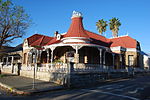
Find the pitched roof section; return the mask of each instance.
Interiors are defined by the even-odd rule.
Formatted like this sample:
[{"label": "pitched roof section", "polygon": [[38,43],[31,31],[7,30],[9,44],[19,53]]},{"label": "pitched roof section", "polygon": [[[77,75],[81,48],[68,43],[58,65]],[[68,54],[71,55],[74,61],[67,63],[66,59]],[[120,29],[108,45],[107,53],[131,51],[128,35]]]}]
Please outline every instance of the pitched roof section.
[{"label": "pitched roof section", "polygon": [[85,30],[85,31],[89,36],[91,38],[102,41],[103,42],[109,43],[111,41],[105,37],[101,35],[99,35],[95,33]]},{"label": "pitched roof section", "polygon": [[44,35],[37,34],[35,34],[27,38],[28,42],[28,45],[30,45],[34,42],[42,37]]},{"label": "pitched roof section", "polygon": [[92,38],[92,43],[97,44],[103,46],[109,47],[111,42],[110,40],[101,35],[99,35],[95,33],[85,30],[85,31],[89,36],[91,40]]},{"label": "pitched roof section", "polygon": [[61,42],[59,41],[61,40],[57,40],[55,36],[52,40],[51,38],[51,42],[50,40],[46,45],[50,45],[53,44]]},{"label": "pitched roof section", "polygon": [[32,36],[28,38],[27,37],[29,45],[34,46],[43,46],[47,44],[47,43],[53,39],[53,37],[50,37],[38,34],[36,34]]},{"label": "pitched roof section", "polygon": [[134,39],[128,36],[121,36],[123,37],[119,37],[110,39],[110,41],[112,41],[111,47],[115,47],[120,46],[126,48],[136,48],[137,46],[137,41]]},{"label": "pitched roof section", "polygon": [[72,22],[68,31],[67,34],[64,35],[64,37],[82,37],[89,38],[88,34],[85,32],[82,21],[83,18],[81,17],[72,17]]},{"label": "pitched roof section", "polygon": [[23,44],[21,44],[17,45],[13,50],[12,48],[11,52],[19,51],[22,51],[23,49]]}]

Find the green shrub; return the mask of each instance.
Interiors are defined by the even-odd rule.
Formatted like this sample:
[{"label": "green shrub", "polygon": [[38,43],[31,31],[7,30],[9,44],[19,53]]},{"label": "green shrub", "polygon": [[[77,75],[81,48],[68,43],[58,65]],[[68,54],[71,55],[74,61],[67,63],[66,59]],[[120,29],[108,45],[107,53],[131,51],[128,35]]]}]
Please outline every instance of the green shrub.
[{"label": "green shrub", "polygon": [[0,74],[0,78],[4,77],[5,75],[4,74]]}]

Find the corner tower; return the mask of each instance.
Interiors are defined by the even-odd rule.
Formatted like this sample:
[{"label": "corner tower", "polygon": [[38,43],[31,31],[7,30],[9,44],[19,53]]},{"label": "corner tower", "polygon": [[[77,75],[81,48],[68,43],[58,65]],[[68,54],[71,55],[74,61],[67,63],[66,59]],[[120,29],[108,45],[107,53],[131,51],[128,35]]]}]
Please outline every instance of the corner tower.
[{"label": "corner tower", "polygon": [[[85,30],[83,26],[82,20],[83,18],[81,13],[79,12],[73,11],[72,18],[71,16],[72,22],[70,26],[70,27],[67,32],[64,36],[64,40],[66,40],[63,42],[69,42],[70,41],[71,42],[88,42],[89,41],[89,37]],[[73,41],[70,40],[71,38],[72,40]],[[67,40],[69,39],[69,41]]]}]

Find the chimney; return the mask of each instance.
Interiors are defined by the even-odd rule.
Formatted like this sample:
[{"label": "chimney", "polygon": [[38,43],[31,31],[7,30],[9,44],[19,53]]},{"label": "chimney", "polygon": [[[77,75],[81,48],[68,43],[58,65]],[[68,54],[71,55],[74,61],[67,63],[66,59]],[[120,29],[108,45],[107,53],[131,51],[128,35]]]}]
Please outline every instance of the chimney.
[{"label": "chimney", "polygon": [[57,37],[57,34],[59,34],[57,30],[56,32],[55,30],[54,37]]}]

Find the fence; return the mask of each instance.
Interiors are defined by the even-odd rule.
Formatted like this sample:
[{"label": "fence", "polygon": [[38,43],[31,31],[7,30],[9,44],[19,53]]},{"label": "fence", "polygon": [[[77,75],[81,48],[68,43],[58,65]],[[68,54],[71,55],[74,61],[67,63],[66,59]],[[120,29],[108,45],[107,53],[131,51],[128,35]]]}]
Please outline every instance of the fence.
[{"label": "fence", "polygon": [[[136,72],[143,72],[147,71],[146,72],[150,70],[145,69],[135,68],[127,67],[124,69],[113,69],[113,67],[111,66],[106,66],[98,64],[80,64],[82,63],[77,64],[73,64],[73,66],[70,66],[70,64],[64,63],[57,63],[55,64],[41,64],[41,66],[36,67],[36,71],[43,72],[56,72],[65,73],[69,72],[70,68],[68,67],[71,67],[71,72],[76,72],[76,73],[80,72],[79,73],[83,72],[86,73],[84,72],[89,73],[100,72],[104,73],[113,72],[113,73],[118,72],[127,72],[132,73],[133,71]],[[27,67],[21,67],[21,70],[24,70],[29,71],[34,70],[34,66],[36,65],[32,65],[31,67],[31,65]]]}]

